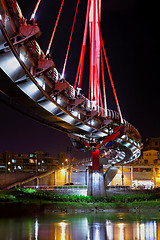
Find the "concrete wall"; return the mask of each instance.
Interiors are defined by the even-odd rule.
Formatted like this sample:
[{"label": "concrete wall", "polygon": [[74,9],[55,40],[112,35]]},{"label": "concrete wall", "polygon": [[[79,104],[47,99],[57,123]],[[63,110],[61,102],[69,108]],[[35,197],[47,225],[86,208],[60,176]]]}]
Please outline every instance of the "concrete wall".
[{"label": "concrete wall", "polygon": [[60,194],[63,195],[64,194],[69,195],[67,194],[72,195],[80,195],[87,196],[87,187],[85,188],[66,188],[54,190],[52,192],[56,194]]},{"label": "concrete wall", "polygon": [[87,184],[86,173],[87,172],[72,172],[71,175],[71,182],[75,184],[76,185],[86,185]]}]

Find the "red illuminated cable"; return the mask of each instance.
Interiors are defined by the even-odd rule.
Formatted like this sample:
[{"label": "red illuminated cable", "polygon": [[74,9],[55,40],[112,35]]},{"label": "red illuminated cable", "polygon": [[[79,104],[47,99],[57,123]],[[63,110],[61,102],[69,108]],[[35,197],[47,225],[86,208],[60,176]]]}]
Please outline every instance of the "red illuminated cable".
[{"label": "red illuminated cable", "polygon": [[101,48],[101,66],[102,80],[103,93],[104,99],[104,105],[106,113],[107,115],[107,105],[106,96],[105,83],[104,72],[103,57],[102,46]]},{"label": "red illuminated cable", "polygon": [[[100,24],[98,21],[99,25],[99,30],[100,40],[104,55],[106,63],[109,76],[112,88],[116,103],[118,111],[120,118],[121,123],[123,123],[122,115],[121,112],[117,96],[114,85],[110,69],[106,53],[104,46],[103,40],[100,28]],[[99,10],[98,12],[98,18],[99,16]]]},{"label": "red illuminated cable", "polygon": [[72,27],[70,37],[68,46],[66,55],[64,64],[62,72],[62,76],[64,76],[66,65],[68,57],[68,55],[70,47],[72,37],[73,33],[73,31],[75,23],[77,13],[79,4],[79,0],[78,0],[75,13]]},{"label": "red illuminated cable", "polygon": [[89,85],[88,98],[90,101],[91,97],[91,78],[89,74]]},{"label": "red illuminated cable", "polygon": [[41,0],[38,0],[34,10],[31,16],[30,20],[34,19],[39,5]]},{"label": "red illuminated cable", "polygon": [[103,108],[104,108],[103,104],[102,95],[100,89],[100,84],[99,82],[99,86],[100,100],[100,105],[102,109],[102,116],[104,116],[104,112]]},{"label": "red illuminated cable", "polygon": [[82,88],[81,84],[82,86],[82,76],[83,72],[84,60],[85,53],[86,43],[87,35],[88,25],[89,15],[91,3],[91,0],[88,0],[87,8],[86,17],[85,24],[85,28],[84,33],[82,46],[81,51],[81,65],[79,77],[78,88],[80,89]]},{"label": "red illuminated cable", "polygon": [[91,42],[92,40],[91,48],[92,46],[91,51],[92,58],[91,65],[91,75],[92,73],[91,80],[91,85],[93,93],[91,100],[91,101],[95,101],[96,99],[95,100],[96,90],[95,92],[96,86],[96,61],[95,56],[96,52],[95,54],[96,46],[96,0],[94,0],[93,3],[93,16],[92,31]]},{"label": "red illuminated cable", "polygon": [[96,98],[96,103],[99,107],[99,103],[100,91],[100,83],[98,77],[98,68],[96,64],[96,80],[95,78],[96,83],[95,81],[96,87],[96,96],[95,94]]},{"label": "red illuminated cable", "polygon": [[59,19],[62,9],[64,2],[64,0],[62,0],[62,1],[59,12],[57,18],[54,28],[52,34],[49,44],[47,51],[46,50],[46,55],[48,55],[50,51],[51,46],[54,36],[57,26]]},{"label": "red illuminated cable", "polygon": [[104,46],[103,40],[101,35],[101,42],[104,55],[106,63],[109,76],[113,91],[116,102],[116,104],[118,104],[118,100],[115,89],[112,77],[111,72],[110,70],[108,61],[106,53]]},{"label": "red illuminated cable", "polygon": [[80,66],[81,62],[81,55],[80,57],[78,67],[76,75],[76,77],[74,85],[74,89],[76,89],[78,79]]},{"label": "red illuminated cable", "polygon": [[[90,53],[90,62],[89,75],[89,88],[88,99],[91,100],[91,93],[92,95],[91,90],[91,62],[92,60],[91,59],[92,57]],[[90,39],[90,47],[92,43],[91,41],[91,37]],[[90,33],[92,30],[91,25],[90,27]],[[90,22],[90,24],[91,24],[91,23]],[[90,34],[91,36],[91,33]]]},{"label": "red illuminated cable", "polygon": [[[107,106],[106,95],[105,84],[104,71],[103,56],[102,48],[100,45],[100,54],[101,66],[102,80],[103,94],[103,99],[104,101],[105,113],[106,111],[105,116],[107,113]],[[98,23],[99,35],[99,39],[101,34],[100,25],[100,21],[99,6],[99,0],[98,1],[98,18],[99,22],[98,20],[99,25]]]},{"label": "red illuminated cable", "polygon": [[103,50],[106,63],[107,67],[110,80],[113,91],[117,106],[118,111],[120,118],[122,124],[123,122],[122,116],[121,112],[117,96],[114,85],[110,70],[108,61],[106,53],[104,46],[103,39],[102,38],[102,34],[101,37],[101,42]]}]

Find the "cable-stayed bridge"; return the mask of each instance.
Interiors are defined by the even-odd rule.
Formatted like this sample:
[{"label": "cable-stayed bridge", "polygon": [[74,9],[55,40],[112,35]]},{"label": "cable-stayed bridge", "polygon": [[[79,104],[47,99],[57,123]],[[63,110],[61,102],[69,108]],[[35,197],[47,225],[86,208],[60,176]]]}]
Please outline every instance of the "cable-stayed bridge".
[{"label": "cable-stayed bridge", "polygon": [[[43,52],[37,41],[40,31],[35,19],[40,0],[37,3],[30,19],[27,20],[23,15],[21,10],[16,0],[0,0],[0,68],[1,94],[11,97],[23,107],[34,114],[39,120],[51,127],[55,128],[68,134],[74,146],[78,149],[83,151],[92,150],[92,171],[100,171],[99,154],[103,155],[104,163],[111,164],[124,164],[134,160],[140,156],[141,148],[141,137],[136,128],[129,123],[123,118],[114,85],[105,49],[100,25],[101,5],[101,0],[88,0],[87,5],[83,39],[79,63],[77,63],[77,74],[75,77],[74,87],[64,78],[67,61],[70,48],[73,31],[79,4],[79,0],[77,2],[75,13],[67,50],[66,56],[62,73],[59,73],[50,55],[50,50],[55,33],[62,10],[64,2],[63,0],[61,4],[55,25],[46,53]],[[90,53],[88,98],[83,95],[82,83],[87,34],[89,31]],[[107,108],[106,87],[104,72],[104,66],[106,66],[114,95],[117,111],[114,111]]]}]

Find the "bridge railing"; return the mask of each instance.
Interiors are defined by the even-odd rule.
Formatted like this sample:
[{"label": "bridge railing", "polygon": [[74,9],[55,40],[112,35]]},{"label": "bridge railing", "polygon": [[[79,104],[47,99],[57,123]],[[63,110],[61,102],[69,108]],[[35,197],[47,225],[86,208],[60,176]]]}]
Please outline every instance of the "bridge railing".
[{"label": "bridge railing", "polygon": [[86,189],[87,187],[87,185],[56,185],[52,186],[46,185],[37,185],[33,186],[24,186],[22,187],[27,188],[39,190],[53,191],[57,190],[58,192],[58,190],[73,189],[78,189],[76,190],[81,189]]}]

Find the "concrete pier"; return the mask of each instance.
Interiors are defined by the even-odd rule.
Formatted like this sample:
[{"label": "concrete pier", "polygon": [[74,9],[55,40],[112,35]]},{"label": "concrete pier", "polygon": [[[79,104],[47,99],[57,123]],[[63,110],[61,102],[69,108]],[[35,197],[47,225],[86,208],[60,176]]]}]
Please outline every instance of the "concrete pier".
[{"label": "concrete pier", "polygon": [[92,167],[89,167],[89,173],[88,190],[87,195],[92,196],[106,196],[105,190],[104,177],[103,170],[103,166],[101,166],[100,165],[99,170],[93,170]]}]

